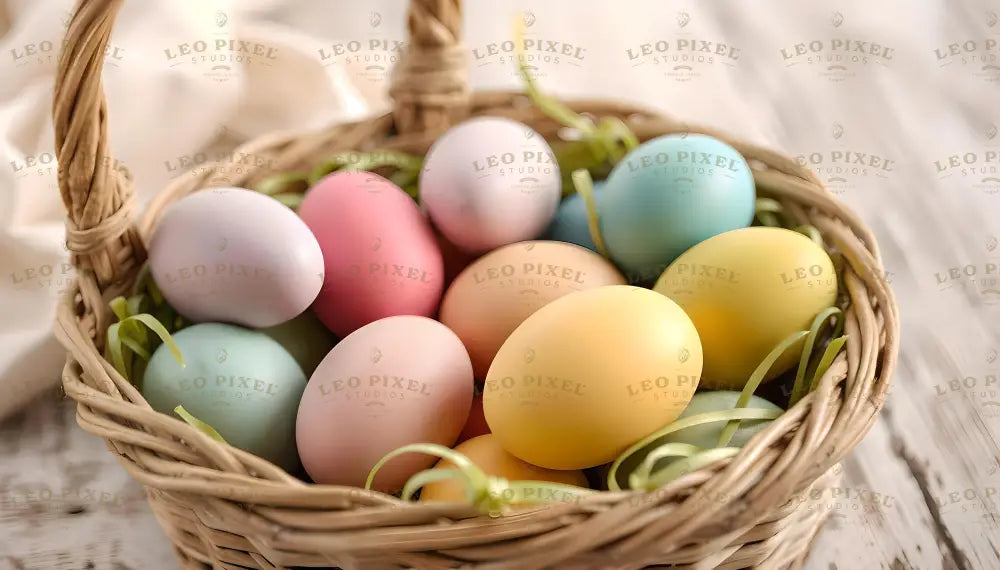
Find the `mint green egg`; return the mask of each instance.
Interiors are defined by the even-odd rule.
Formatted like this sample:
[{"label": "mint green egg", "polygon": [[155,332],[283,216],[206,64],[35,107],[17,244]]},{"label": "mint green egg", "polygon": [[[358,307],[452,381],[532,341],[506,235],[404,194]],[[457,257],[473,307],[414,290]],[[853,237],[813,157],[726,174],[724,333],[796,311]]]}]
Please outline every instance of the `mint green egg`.
[{"label": "mint green egg", "polygon": [[311,376],[313,372],[338,341],[337,337],[321,322],[314,312],[310,309],[290,321],[271,327],[258,330],[280,343],[296,360],[307,377]]},{"label": "mint green egg", "polygon": [[[661,437],[624,461],[619,468],[616,479],[623,488],[628,488],[628,475],[636,470],[651,450],[669,443],[685,443],[705,449],[717,448],[718,439],[727,422],[721,421],[686,428]],[[674,422],[699,414],[733,409],[740,395],[737,391],[704,391],[695,393],[685,410]],[[771,420],[743,420],[726,447],[743,447],[756,434],[770,424]],[[751,396],[747,408],[781,411],[780,407],[758,396]],[[678,457],[662,458],[656,462],[655,469],[661,469],[678,460]]]},{"label": "mint green egg", "polygon": [[300,366],[283,346],[264,333],[228,324],[202,323],[180,330],[172,336],[186,363],[182,368],[166,345],[161,345],[153,354],[144,373],[141,392],[149,404],[158,411],[176,418],[175,407],[181,405],[192,415],[213,427],[231,445],[250,452],[290,471],[299,466],[294,434],[297,410],[307,379]]},{"label": "mint green egg", "polygon": [[[733,409],[740,395],[737,391],[704,391],[695,394],[686,408],[677,419],[681,420],[699,414]],[[727,422],[721,421],[689,427],[662,437],[662,443],[681,442],[704,448],[712,448],[717,446],[719,437]],[[771,420],[743,420],[726,447],[743,447],[754,436],[769,424]],[[780,407],[758,396],[751,396],[747,408],[781,411]]]}]

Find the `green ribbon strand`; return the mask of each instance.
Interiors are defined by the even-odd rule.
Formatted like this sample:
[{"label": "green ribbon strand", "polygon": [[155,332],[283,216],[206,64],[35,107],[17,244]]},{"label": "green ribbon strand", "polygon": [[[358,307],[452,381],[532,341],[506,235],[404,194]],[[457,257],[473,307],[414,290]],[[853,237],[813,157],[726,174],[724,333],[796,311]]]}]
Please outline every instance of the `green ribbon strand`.
[{"label": "green ribbon strand", "polygon": [[417,182],[423,163],[423,158],[396,151],[382,150],[363,152],[349,150],[336,153],[315,166],[308,172],[279,172],[263,178],[253,186],[254,190],[270,196],[292,209],[297,210],[308,190],[326,176],[334,172],[369,171],[385,168],[390,170],[389,179],[413,198],[418,200]]},{"label": "green ribbon strand", "polygon": [[[108,326],[107,335],[107,342],[104,355],[124,378],[134,383],[136,379],[142,377],[135,372],[145,369],[144,363],[139,369],[135,360],[135,356],[148,363],[153,351],[155,340],[165,343],[175,358],[182,367],[186,365],[179,348],[174,341],[168,329],[161,320],[149,313],[136,313],[148,301],[144,295],[135,295],[129,298],[117,297],[108,304],[119,321]],[[156,335],[150,337],[149,330]]]},{"label": "green ribbon strand", "polygon": [[[802,338],[809,335],[809,331],[799,331],[790,335],[776,346],[755,369],[742,391],[736,403],[735,408],[746,408],[753,394],[758,388],[766,375],[770,370],[777,359],[789,348]],[[728,444],[740,425],[740,421],[729,421],[721,432],[717,447],[724,447]]]},{"label": "green ribbon strand", "polygon": [[296,172],[280,172],[267,177],[259,181],[254,187],[255,191],[271,196],[286,194],[304,193],[311,184],[309,177],[302,173]]},{"label": "green ribbon strand", "polygon": [[666,435],[694,426],[737,419],[746,420],[773,420],[780,416],[784,411],[752,408],[744,408],[709,412],[692,416],[678,420],[653,433],[630,447],[613,462],[608,474],[607,481],[609,489],[615,491],[623,490],[618,481],[618,471],[624,462],[633,455],[641,451]]},{"label": "green ribbon strand", "polygon": [[594,193],[593,184],[590,174],[586,169],[580,169],[572,173],[572,179],[577,192],[579,193],[585,204],[588,222],[588,226],[591,237],[598,249],[601,255],[610,261],[611,257],[605,245],[602,234],[600,230],[600,223],[596,205],[596,201]]},{"label": "green ribbon strand", "polygon": [[848,337],[846,335],[835,338],[831,341],[825,350],[816,368],[809,388],[809,392],[814,391],[817,387],[819,382],[832,364],[834,360],[841,350],[846,342]]},{"label": "green ribbon strand", "polygon": [[758,197],[755,201],[755,217],[763,227],[778,227],[792,230],[805,235],[820,246],[825,248],[825,244],[818,229],[811,225],[799,225],[793,228],[789,226],[789,222],[785,218],[784,209],[778,201],[770,198]]},{"label": "green ribbon strand", "polygon": [[670,464],[655,474],[639,488],[647,490],[654,490],[682,476],[727,458],[735,456],[741,448],[729,447],[718,448],[702,450],[698,453],[676,462]]},{"label": "green ribbon strand", "polygon": [[824,324],[831,319],[836,319],[836,323],[833,336],[839,336],[843,327],[843,313],[838,307],[830,307],[817,314],[812,323],[804,345],[790,398],[790,407],[796,403],[812,389],[813,382],[806,383],[805,379],[808,373],[809,363],[815,344]]},{"label": "green ribbon strand", "polygon": [[524,84],[525,93],[541,112],[579,134],[579,140],[560,145],[557,154],[557,160],[564,175],[564,193],[573,186],[565,174],[582,169],[593,170],[607,164],[616,164],[630,151],[640,144],[639,139],[623,120],[617,117],[603,117],[595,123],[592,119],[577,113],[564,104],[541,91],[528,71],[523,43],[524,35],[523,19],[519,17],[515,20],[515,50],[518,71]]},{"label": "green ribbon strand", "polygon": [[552,502],[544,497],[560,495],[566,500],[576,500],[595,491],[570,485],[541,481],[509,481],[503,478],[490,476],[485,473],[468,458],[459,452],[438,444],[418,443],[403,446],[387,454],[371,469],[364,488],[370,489],[377,473],[389,460],[406,453],[425,453],[451,462],[455,468],[434,468],[422,471],[412,476],[405,484],[401,496],[406,500],[412,500],[418,490],[428,484],[453,479],[459,480],[464,486],[466,502],[482,513],[492,517],[502,516],[514,505]]},{"label": "green ribbon strand", "polygon": [[191,414],[184,409],[184,407],[179,405],[173,411],[186,422],[207,435],[220,442],[228,444],[224,438],[211,426]]},{"label": "green ribbon strand", "polygon": [[755,216],[760,223],[764,226],[771,227],[781,227],[784,226],[779,216],[783,213],[783,209],[780,204],[775,200],[768,198],[757,198],[755,202]]}]

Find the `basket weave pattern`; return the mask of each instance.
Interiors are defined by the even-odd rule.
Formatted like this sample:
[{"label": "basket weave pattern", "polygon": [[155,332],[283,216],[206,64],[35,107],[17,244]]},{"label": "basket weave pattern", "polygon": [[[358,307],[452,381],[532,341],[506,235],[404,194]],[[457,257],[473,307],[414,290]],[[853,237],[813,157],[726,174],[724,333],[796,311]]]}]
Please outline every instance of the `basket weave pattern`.
[{"label": "basket weave pattern", "polygon": [[721,138],[739,150],[753,167],[758,195],[774,198],[796,222],[817,226],[826,242],[844,254],[843,282],[849,302],[845,310],[846,350],[839,355],[816,389],[774,422],[736,456],[687,475],[650,494],[637,491],[592,494],[575,503],[536,507],[495,519],[478,515],[471,507],[406,503],[390,496],[353,488],[306,484],[258,457],[217,442],[179,419],[155,412],[129,382],[101,357],[106,329],[113,320],[107,302],[128,290],[146,257],[145,242],[164,210],[177,199],[219,180],[246,187],[274,170],[302,169],[337,151],[387,149],[422,155],[446,127],[470,115],[499,115],[522,121],[552,141],[562,126],[533,107],[522,93],[471,93],[467,87],[465,50],[460,41],[461,7],[460,0],[411,0],[408,51],[397,66],[390,91],[396,106],[392,113],[311,133],[280,133],[255,140],[234,151],[260,157],[256,168],[224,162],[206,165],[172,182],[136,219],[131,186],[118,172],[103,166],[110,153],[106,127],[107,109],[101,83],[102,58],[121,0],[79,0],[60,62],[53,109],[60,190],[67,212],[67,243],[79,275],[75,285],[60,302],[55,333],[69,352],[63,376],[64,392],[78,403],[77,423],[106,442],[132,476],[145,486],[151,505],[186,568],[447,568],[468,565],[484,568],[636,568],[674,563],[676,568],[782,568],[802,566],[810,544],[825,519],[841,461],[868,431],[883,403],[898,353],[898,318],[895,302],[885,280],[874,236],[859,218],[831,197],[814,174],[783,155],[710,129],[607,100],[577,100],[567,104],[577,112],[621,117],[642,141],[667,133],[698,132]]}]

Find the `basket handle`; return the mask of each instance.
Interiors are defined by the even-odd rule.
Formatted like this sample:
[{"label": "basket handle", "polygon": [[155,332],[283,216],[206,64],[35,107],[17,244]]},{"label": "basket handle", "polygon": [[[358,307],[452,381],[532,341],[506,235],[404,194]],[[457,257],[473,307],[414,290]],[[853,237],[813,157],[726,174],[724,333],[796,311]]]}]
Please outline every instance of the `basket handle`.
[{"label": "basket handle", "polygon": [[410,0],[408,20],[409,40],[403,55],[395,66],[389,93],[394,102],[394,116],[396,128],[400,133],[430,131],[438,131],[467,116],[470,97],[467,73],[467,51],[461,41],[462,11],[462,0]]},{"label": "basket handle", "polygon": [[[124,0],[77,0],[76,8],[68,27],[66,41],[59,60],[52,109],[60,193],[66,210],[66,244],[84,292],[84,301],[97,315],[106,314],[105,304],[97,294],[129,277],[146,259],[146,252],[132,214],[135,201],[130,183],[113,166],[107,135],[107,106],[102,83],[103,58],[114,21]],[[459,39],[461,27],[461,0],[411,0],[408,21],[410,40],[394,70],[390,94],[394,101],[396,127],[398,132],[431,131],[445,127],[466,114],[469,100],[465,50]]]},{"label": "basket handle", "polygon": [[84,304],[97,316],[99,323],[109,313],[101,294],[119,284],[136,270],[146,258],[146,252],[133,217],[134,199],[130,182],[115,168],[108,145],[107,128],[107,105],[102,86],[102,73],[105,52],[114,20],[123,0],[79,0],[68,27],[66,41],[59,58],[52,108],[55,150],[58,166],[58,184],[66,212],[66,246],[76,269]]}]

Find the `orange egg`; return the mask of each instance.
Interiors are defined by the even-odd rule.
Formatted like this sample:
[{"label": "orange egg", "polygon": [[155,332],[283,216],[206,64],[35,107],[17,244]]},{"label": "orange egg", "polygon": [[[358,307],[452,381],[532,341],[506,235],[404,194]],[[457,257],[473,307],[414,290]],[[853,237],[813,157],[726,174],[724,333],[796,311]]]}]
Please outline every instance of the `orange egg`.
[{"label": "orange egg", "polygon": [[[587,488],[588,482],[583,472],[578,470],[562,471],[546,469],[527,463],[506,452],[491,433],[470,439],[455,447],[455,451],[463,454],[488,475],[505,478],[509,481],[538,481],[551,482]],[[420,501],[438,501],[465,502],[465,488],[462,479],[451,479],[426,485],[421,492]],[[434,468],[453,468],[454,464],[447,460],[441,459]],[[553,501],[572,500],[567,494],[555,491]],[[546,495],[539,489],[538,493],[542,496]]]},{"label": "orange egg", "polygon": [[549,241],[526,241],[501,247],[479,258],[465,269],[448,288],[440,309],[440,321],[457,334],[469,352],[476,379],[483,380],[498,349],[517,326],[541,307],[558,298],[573,292],[601,286],[625,284],[625,279],[611,263],[588,249],[568,243]]}]

